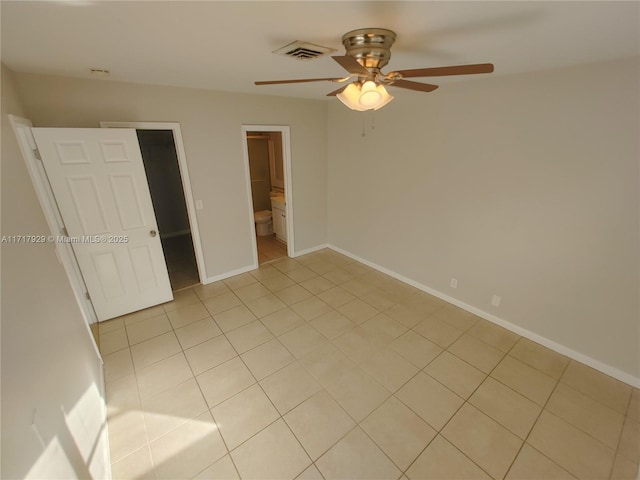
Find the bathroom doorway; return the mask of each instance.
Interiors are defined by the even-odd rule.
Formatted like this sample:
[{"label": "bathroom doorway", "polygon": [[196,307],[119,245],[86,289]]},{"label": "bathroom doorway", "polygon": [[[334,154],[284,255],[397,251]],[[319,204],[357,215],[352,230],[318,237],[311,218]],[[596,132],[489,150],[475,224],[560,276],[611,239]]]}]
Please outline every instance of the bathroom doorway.
[{"label": "bathroom doorway", "polygon": [[291,210],[288,168],[290,164],[288,142],[288,127],[244,126],[243,131],[246,147],[245,152],[250,182],[255,238],[257,264],[268,263],[289,256],[293,239],[290,214]]}]

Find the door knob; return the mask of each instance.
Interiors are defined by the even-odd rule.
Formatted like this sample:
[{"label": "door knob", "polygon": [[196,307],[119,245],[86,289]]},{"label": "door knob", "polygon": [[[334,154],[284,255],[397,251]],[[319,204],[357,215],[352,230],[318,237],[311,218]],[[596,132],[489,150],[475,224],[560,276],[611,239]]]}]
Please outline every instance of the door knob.
[{"label": "door knob", "polygon": [[155,230],[151,230],[150,232],[150,236],[152,237],[156,237],[157,233]]}]

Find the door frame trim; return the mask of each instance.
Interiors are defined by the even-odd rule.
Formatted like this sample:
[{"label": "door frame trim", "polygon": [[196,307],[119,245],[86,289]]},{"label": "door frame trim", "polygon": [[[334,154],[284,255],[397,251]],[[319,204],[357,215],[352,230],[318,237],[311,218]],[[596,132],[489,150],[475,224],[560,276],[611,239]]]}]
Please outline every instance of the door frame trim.
[{"label": "door frame trim", "polygon": [[259,266],[253,207],[247,138],[247,133],[251,131],[266,132],[280,132],[282,137],[282,144],[285,193],[285,205],[287,236],[287,253],[288,257],[293,257],[295,252],[295,244],[294,219],[292,178],[291,171],[292,162],[291,155],[290,132],[290,127],[281,125],[265,125],[247,124],[242,126],[242,141],[248,201],[248,206],[250,213],[250,219],[252,235],[252,241],[254,256],[254,265]]},{"label": "door frame trim", "polygon": [[188,171],[188,167],[185,153],[180,124],[173,122],[129,122],[101,121],[99,125],[103,128],[132,128],[138,130],[172,130],[181,178],[182,188],[187,208],[188,217],[200,283],[207,284],[207,278],[206,269],[196,213],[195,205]]}]

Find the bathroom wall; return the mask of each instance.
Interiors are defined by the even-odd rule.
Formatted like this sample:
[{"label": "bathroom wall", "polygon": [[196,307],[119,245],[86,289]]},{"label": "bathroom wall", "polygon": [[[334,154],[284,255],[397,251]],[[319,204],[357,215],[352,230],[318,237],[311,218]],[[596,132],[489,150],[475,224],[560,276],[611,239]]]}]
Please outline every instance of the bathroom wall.
[{"label": "bathroom wall", "polygon": [[248,138],[247,141],[251,182],[253,206],[253,211],[269,210],[271,209],[269,193],[271,189],[269,162],[269,154],[268,135],[263,138]]},{"label": "bathroom wall", "polygon": [[[284,191],[285,187],[284,178],[284,168],[282,144],[282,136],[281,132],[269,132],[268,134],[272,141],[274,146],[274,167],[271,173],[272,179],[272,189],[278,189]],[[276,180],[274,182],[274,175]]]}]

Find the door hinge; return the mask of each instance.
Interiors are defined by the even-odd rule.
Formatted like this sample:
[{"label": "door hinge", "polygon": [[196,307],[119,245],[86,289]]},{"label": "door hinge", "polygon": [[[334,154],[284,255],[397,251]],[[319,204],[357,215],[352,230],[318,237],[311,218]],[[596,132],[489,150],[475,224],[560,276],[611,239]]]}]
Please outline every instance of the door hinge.
[{"label": "door hinge", "polygon": [[36,149],[33,149],[33,153],[36,159],[42,161],[42,159],[39,151],[36,147]]},{"label": "door hinge", "polygon": [[87,300],[91,300],[91,298],[89,292],[85,292],[85,296]]}]

